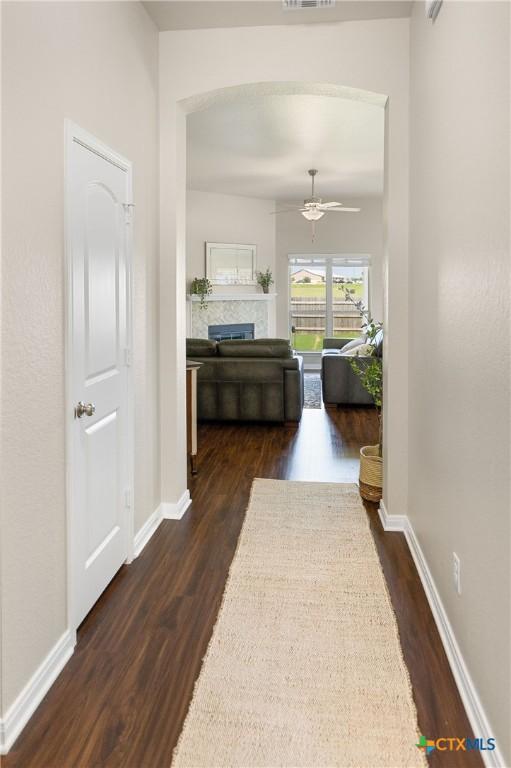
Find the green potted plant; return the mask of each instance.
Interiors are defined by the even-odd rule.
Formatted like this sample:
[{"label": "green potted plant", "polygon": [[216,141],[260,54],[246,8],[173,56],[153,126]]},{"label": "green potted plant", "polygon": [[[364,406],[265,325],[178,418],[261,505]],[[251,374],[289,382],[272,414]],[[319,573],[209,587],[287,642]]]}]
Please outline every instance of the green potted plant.
[{"label": "green potted plant", "polygon": [[256,274],[257,283],[262,287],[263,293],[268,294],[270,286],[274,283],[272,273],[268,267],[264,272],[260,271],[257,271]]},{"label": "green potted plant", "polygon": [[[379,424],[379,437],[377,446],[365,446],[360,449],[360,465],[359,486],[361,497],[368,501],[379,502],[382,496],[383,474],[382,440],[383,430],[382,410],[383,402],[383,375],[382,358],[371,356],[362,358],[354,356],[350,361],[351,368],[359,378],[362,385],[372,397],[378,414]],[[369,341],[373,341],[383,327],[382,323],[376,322],[370,317],[368,311],[360,300],[356,302],[350,294],[346,293],[346,300],[351,302],[358,310],[364,319],[363,327]]]},{"label": "green potted plant", "polygon": [[207,306],[206,297],[212,293],[212,285],[208,278],[199,278],[195,277],[191,284],[190,291],[192,295],[198,295],[200,298],[200,305],[201,309],[205,309]]}]

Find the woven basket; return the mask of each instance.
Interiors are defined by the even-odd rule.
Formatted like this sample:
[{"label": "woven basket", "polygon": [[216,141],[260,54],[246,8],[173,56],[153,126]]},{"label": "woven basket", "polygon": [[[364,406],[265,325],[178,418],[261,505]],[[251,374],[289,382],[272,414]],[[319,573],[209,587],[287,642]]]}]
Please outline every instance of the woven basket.
[{"label": "woven basket", "polygon": [[366,446],[360,449],[360,464],[359,485],[361,497],[366,500],[376,502],[380,501],[382,494],[383,470],[383,462],[382,457],[378,455],[379,451],[379,446]]}]

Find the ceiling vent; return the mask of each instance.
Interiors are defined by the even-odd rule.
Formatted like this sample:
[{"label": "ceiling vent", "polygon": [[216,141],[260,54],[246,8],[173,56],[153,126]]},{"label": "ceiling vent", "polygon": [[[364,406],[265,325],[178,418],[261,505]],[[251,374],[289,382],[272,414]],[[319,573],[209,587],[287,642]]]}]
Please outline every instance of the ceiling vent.
[{"label": "ceiling vent", "polygon": [[314,9],[330,8],[335,6],[335,0],[282,0],[284,10],[291,10]]}]

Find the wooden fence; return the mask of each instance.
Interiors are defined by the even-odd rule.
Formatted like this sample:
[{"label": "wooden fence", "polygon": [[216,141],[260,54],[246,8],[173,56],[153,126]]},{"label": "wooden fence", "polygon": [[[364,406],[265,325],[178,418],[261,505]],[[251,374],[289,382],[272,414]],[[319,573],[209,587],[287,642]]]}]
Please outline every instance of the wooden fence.
[{"label": "wooden fence", "polygon": [[[315,297],[307,298],[291,299],[291,307],[292,323],[297,333],[320,332],[325,333],[326,327],[326,300]],[[334,300],[332,304],[333,322],[333,333],[359,331],[362,327],[363,319],[351,302]]]}]

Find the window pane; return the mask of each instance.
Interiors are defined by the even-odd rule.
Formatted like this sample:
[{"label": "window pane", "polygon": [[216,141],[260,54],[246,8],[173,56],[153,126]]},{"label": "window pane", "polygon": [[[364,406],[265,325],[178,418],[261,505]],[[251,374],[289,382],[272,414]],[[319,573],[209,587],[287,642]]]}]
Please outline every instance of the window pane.
[{"label": "window pane", "polygon": [[346,297],[346,292],[356,301],[362,300],[366,304],[367,267],[355,267],[333,266],[332,271],[332,295],[333,333],[334,337],[354,338],[361,334],[363,319],[359,312]]},{"label": "window pane", "polygon": [[310,265],[302,266],[290,266],[291,296],[290,300],[292,341],[294,349],[303,352],[321,352],[326,326],[326,271],[324,266]]}]

